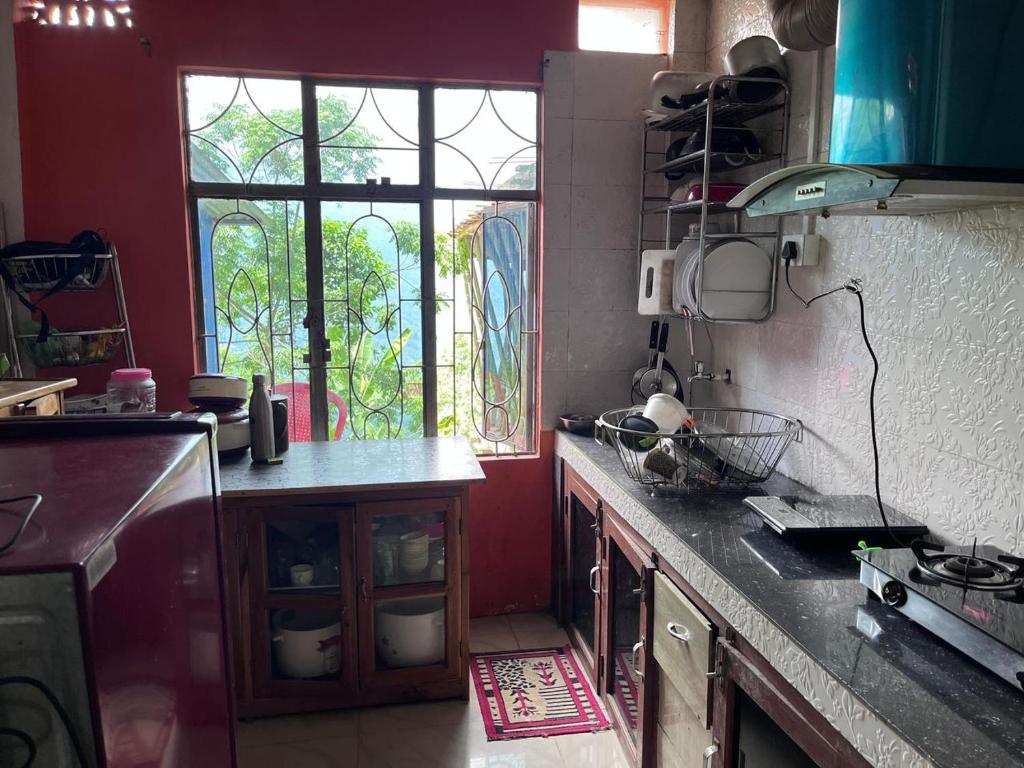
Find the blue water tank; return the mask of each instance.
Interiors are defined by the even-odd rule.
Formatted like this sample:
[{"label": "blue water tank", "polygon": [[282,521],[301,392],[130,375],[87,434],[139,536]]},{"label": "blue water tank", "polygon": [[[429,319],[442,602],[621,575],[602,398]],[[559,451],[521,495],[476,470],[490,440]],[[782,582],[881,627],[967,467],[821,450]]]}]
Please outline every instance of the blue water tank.
[{"label": "blue water tank", "polygon": [[1024,169],[1024,0],[841,0],[836,51],[835,88],[829,158],[832,163],[937,166],[949,168]]}]

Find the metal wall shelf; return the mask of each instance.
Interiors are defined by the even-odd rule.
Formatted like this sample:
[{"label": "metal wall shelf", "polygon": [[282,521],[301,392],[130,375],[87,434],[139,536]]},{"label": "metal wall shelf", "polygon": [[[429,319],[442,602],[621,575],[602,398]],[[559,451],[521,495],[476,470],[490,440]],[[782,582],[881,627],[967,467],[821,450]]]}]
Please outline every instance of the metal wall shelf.
[{"label": "metal wall shelf", "polygon": [[[714,117],[719,126],[737,126],[764,115],[784,109],[788,103],[788,91],[785,99],[772,102],[757,104],[705,101],[681,112],[648,124],[646,129],[656,131],[685,132],[694,131],[706,125],[709,103],[713,103]],[[715,81],[716,83],[728,80],[771,83],[780,81],[756,78],[729,78],[723,77]]]},{"label": "metal wall shelf", "polygon": [[[728,170],[773,161],[784,166],[788,134],[790,92],[786,81],[761,78],[747,78],[724,75],[711,82],[707,101],[660,120],[644,120],[641,154],[641,170],[644,177],[669,172],[684,173],[688,171],[700,174],[702,191],[701,200],[688,202],[674,202],[664,196],[648,195],[646,188],[641,191],[639,204],[638,265],[643,250],[650,243],[657,243],[660,248],[671,250],[679,244],[682,236],[673,231],[673,215],[699,218],[699,251],[695,282],[696,314],[686,314],[693,319],[716,322],[762,322],[774,313],[776,281],[781,235],[781,223],[777,221],[772,231],[741,232],[746,215],[719,202],[707,202],[713,171]],[[704,290],[704,259],[712,243],[730,238],[743,238],[763,241],[770,255],[772,272],[769,303],[766,314],[759,318],[711,318],[704,313],[701,300]],[[715,131],[747,127],[744,123],[769,114],[777,114],[778,118],[765,125],[750,127],[756,133],[779,135],[779,152],[756,154],[717,152],[711,150]],[[704,129],[704,148],[674,160],[650,163],[662,157],[664,152],[650,149],[652,134],[663,135],[667,132],[691,132]],[[754,104],[730,100],[730,95],[743,83],[773,84],[779,89],[776,99]],[[708,217],[734,215],[736,232],[708,232]],[[655,242],[645,230],[645,218],[653,215],[664,216],[664,238]],[[671,139],[667,138],[661,141],[667,146]],[[650,202],[659,203],[648,208]]]}]

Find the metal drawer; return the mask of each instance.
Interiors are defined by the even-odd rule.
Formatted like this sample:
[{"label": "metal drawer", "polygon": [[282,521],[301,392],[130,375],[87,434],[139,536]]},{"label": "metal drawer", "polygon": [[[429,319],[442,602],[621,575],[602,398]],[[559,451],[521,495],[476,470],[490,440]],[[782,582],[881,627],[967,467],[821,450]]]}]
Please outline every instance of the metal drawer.
[{"label": "metal drawer", "polygon": [[654,633],[653,654],[664,676],[671,680],[685,702],[693,711],[703,726],[707,729],[710,718],[709,679],[706,674],[712,670],[713,626],[704,616],[663,573],[654,572]]}]

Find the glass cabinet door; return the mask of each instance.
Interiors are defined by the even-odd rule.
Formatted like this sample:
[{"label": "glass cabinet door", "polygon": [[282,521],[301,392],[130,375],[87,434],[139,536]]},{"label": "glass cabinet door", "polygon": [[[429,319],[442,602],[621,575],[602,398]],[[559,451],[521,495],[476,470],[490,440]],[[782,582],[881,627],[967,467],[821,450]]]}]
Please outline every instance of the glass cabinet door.
[{"label": "glass cabinet door", "polygon": [[647,734],[655,727],[653,694],[656,686],[646,684],[647,662],[652,653],[651,611],[649,600],[653,602],[653,565],[650,558],[633,538],[629,530],[612,511],[606,509],[602,524],[605,545],[607,590],[604,631],[604,659],[602,688],[607,706],[620,734],[620,740],[636,765],[645,765],[643,750]]},{"label": "glass cabinet door", "polygon": [[639,666],[643,643],[641,618],[643,594],[643,574],[637,571],[619,548],[613,544],[610,548],[609,572],[611,591],[609,614],[609,650],[612,669],[609,681],[614,705],[617,709],[633,743],[638,743],[639,721],[639,690],[642,683]]},{"label": "glass cabinet door", "polygon": [[387,684],[414,684],[421,679],[454,675],[459,663],[458,628],[462,615],[459,505],[458,497],[372,502],[358,505],[358,547],[360,563],[357,586],[360,609],[360,672],[364,687]]},{"label": "glass cabinet door", "polygon": [[351,507],[310,507],[298,505],[257,510],[250,515],[249,550],[256,561],[251,569],[253,643],[252,658],[255,694],[268,697],[292,694],[338,696],[340,686],[355,690],[357,677],[353,574],[355,567],[353,512]]},{"label": "glass cabinet door", "polygon": [[569,498],[569,540],[570,544],[569,561],[569,602],[568,619],[578,636],[592,656],[596,656],[597,598],[595,594],[600,569],[597,557],[597,517],[574,493]]},{"label": "glass cabinet door", "polygon": [[339,534],[337,519],[270,519],[266,522],[265,531],[268,590],[276,594],[316,594],[337,595],[339,588]]}]

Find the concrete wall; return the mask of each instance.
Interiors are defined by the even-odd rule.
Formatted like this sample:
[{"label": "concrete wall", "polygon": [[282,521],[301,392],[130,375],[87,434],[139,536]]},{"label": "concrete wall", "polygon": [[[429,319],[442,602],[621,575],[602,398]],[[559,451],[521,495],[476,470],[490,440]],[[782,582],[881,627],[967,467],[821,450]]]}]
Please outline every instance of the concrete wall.
[{"label": "concrete wall", "polygon": [[[882,363],[878,397],[883,499],[927,522],[935,532],[955,542],[969,542],[973,537],[1018,553],[1024,552],[1024,282],[1024,211],[1006,207],[926,217],[832,217],[817,224],[828,245],[820,268],[793,270],[793,284],[805,296],[836,286],[852,276],[863,278],[868,328]],[[872,479],[867,397],[872,365],[860,336],[855,297],[843,293],[803,309],[782,284],[778,292],[779,309],[771,321],[757,326],[713,326],[717,367],[731,367],[737,383],[714,389],[720,401],[776,411],[803,419],[806,439],[791,449],[782,470],[826,493],[871,493]],[[771,34],[764,0],[710,0],[707,64],[716,69],[728,45],[750,34]],[[789,54],[794,108],[790,153],[792,161],[804,157],[812,54]],[[834,48],[825,54],[826,94],[830,92]],[[827,156],[827,124],[821,154]]]}]

